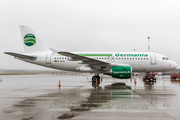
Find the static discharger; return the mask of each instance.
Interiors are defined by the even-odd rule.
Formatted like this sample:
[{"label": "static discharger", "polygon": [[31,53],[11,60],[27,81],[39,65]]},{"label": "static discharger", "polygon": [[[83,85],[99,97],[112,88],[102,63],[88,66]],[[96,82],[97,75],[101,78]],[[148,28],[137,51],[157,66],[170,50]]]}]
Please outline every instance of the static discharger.
[{"label": "static discharger", "polygon": [[59,83],[58,86],[61,87],[61,83],[59,79]]}]

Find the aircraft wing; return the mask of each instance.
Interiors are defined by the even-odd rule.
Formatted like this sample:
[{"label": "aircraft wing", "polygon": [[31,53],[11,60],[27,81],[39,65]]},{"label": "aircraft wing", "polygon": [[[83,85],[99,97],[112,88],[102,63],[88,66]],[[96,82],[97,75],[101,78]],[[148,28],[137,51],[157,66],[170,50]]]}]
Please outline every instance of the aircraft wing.
[{"label": "aircraft wing", "polygon": [[30,55],[23,54],[10,52],[5,52],[3,53],[16,57],[14,58],[18,57],[16,58],[26,59],[35,60],[37,57]]},{"label": "aircraft wing", "polygon": [[71,59],[69,60],[76,61],[82,61],[81,65],[82,64],[87,64],[91,67],[99,70],[107,70],[111,67],[116,66],[125,66],[125,64],[114,64],[103,61],[97,60],[98,59],[94,59],[87,57],[83,56],[69,52],[64,52],[60,51],[56,53],[69,57],[71,57]]},{"label": "aircraft wing", "polygon": [[69,57],[71,57],[71,60],[74,61],[83,61],[83,64],[109,64],[109,63],[102,61],[101,61],[94,59],[83,56],[69,52],[56,52],[59,54]]}]

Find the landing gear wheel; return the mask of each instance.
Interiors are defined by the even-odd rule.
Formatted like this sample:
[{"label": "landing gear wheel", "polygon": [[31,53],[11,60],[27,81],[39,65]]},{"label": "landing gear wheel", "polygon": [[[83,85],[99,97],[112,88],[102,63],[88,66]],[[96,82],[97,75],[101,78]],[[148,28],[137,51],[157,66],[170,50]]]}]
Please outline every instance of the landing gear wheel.
[{"label": "landing gear wheel", "polygon": [[149,81],[152,82],[153,82],[153,78],[150,78]]},{"label": "landing gear wheel", "polygon": [[99,85],[100,83],[100,76],[93,76],[92,79],[92,83],[96,83],[96,79],[98,82]]},{"label": "landing gear wheel", "polygon": [[100,76],[97,76],[98,84],[100,84]]},{"label": "landing gear wheel", "polygon": [[96,82],[92,82],[92,86],[95,87],[97,87]]},{"label": "landing gear wheel", "polygon": [[92,78],[92,82],[96,82],[96,78],[98,77],[94,76]]}]

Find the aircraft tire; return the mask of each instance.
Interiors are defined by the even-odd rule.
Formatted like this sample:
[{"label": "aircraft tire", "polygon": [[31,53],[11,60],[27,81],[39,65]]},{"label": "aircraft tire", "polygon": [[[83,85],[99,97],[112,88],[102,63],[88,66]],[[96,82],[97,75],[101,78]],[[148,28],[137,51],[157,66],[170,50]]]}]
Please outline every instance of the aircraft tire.
[{"label": "aircraft tire", "polygon": [[94,76],[92,78],[92,82],[96,82],[96,78],[98,77]]},{"label": "aircraft tire", "polygon": [[153,82],[153,78],[150,78],[149,81],[152,82]]},{"label": "aircraft tire", "polygon": [[93,76],[92,79],[92,83],[94,83],[95,82],[96,84],[96,78],[98,80],[98,84],[100,84],[100,76]]},{"label": "aircraft tire", "polygon": [[100,84],[100,76],[97,76],[98,84]]},{"label": "aircraft tire", "polygon": [[92,86],[95,87],[96,87],[96,82],[92,82]]}]

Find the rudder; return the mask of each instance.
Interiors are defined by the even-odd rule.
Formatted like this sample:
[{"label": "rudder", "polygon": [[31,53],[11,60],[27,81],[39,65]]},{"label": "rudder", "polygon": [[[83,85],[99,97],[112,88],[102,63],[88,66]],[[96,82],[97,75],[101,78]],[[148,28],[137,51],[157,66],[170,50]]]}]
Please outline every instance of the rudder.
[{"label": "rudder", "polygon": [[23,42],[24,49],[26,53],[41,52],[50,51],[40,40],[31,29],[30,27],[26,26],[20,25],[20,29]]}]

